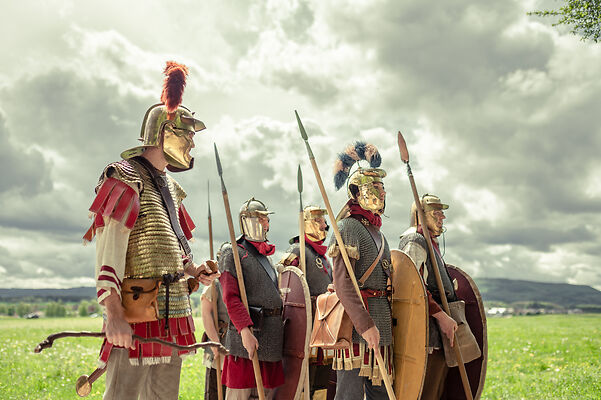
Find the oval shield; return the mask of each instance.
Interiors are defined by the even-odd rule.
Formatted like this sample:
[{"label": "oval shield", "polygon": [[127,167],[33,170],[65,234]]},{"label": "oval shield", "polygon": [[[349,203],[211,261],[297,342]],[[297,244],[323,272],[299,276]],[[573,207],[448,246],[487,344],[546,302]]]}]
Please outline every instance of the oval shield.
[{"label": "oval shield", "polygon": [[281,270],[279,278],[283,302],[284,337],[283,360],[282,360],[285,378],[285,383],[275,389],[275,398],[284,400],[299,399],[303,388],[305,379],[308,375],[309,345],[312,317],[310,293],[305,277],[299,268],[290,266]]},{"label": "oval shield", "polygon": [[392,267],[392,306],[394,349],[394,368],[395,372],[394,387],[395,396],[399,399],[420,399],[426,368],[428,341],[428,306],[426,290],[421,277],[411,258],[402,251],[392,249],[391,253]]},{"label": "oval shield", "polygon": [[[481,295],[476,285],[470,276],[459,268],[449,264],[446,264],[448,271],[452,279],[457,281],[457,287],[456,294],[459,300],[465,301],[465,314],[467,322],[478,343],[482,353],[480,357],[470,362],[465,364],[466,371],[469,381],[474,400],[480,399],[482,391],[484,387],[487,363],[487,330],[486,315]],[[450,368],[447,378],[445,392],[448,400],[462,400],[466,399],[458,367]]]}]

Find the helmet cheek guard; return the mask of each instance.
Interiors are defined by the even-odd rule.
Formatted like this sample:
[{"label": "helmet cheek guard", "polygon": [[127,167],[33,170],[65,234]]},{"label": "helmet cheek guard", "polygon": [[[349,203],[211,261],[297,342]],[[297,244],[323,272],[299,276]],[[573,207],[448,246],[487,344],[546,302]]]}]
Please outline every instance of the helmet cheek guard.
[{"label": "helmet cheek guard", "polygon": [[252,197],[252,198],[246,201],[242,206],[239,213],[239,221],[242,233],[248,240],[259,242],[265,242],[267,239],[267,235],[268,229],[264,228],[260,219],[274,213],[267,209],[264,203]]}]

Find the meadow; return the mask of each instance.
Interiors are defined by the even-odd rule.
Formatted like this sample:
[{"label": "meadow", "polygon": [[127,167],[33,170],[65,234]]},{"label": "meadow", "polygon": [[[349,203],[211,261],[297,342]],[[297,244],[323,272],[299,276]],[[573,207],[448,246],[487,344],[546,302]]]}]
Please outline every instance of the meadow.
[{"label": "meadow", "polygon": [[[488,319],[488,332],[489,344],[487,377],[482,399],[558,399],[601,399],[601,314],[585,315],[550,315],[498,318]],[[34,319],[0,318],[0,400],[79,399],[74,390],[74,383],[81,374],[89,374],[95,369],[100,340],[87,338],[77,339],[68,338],[56,341],[53,347],[38,354],[33,354],[33,348],[49,334],[63,330],[99,330],[102,323],[100,318],[79,318]],[[204,368],[198,355],[184,360],[181,378],[180,400],[203,399],[204,385]],[[104,388],[104,376],[94,383],[89,399],[101,399]],[[196,319],[197,327],[202,327],[200,319]]]}]

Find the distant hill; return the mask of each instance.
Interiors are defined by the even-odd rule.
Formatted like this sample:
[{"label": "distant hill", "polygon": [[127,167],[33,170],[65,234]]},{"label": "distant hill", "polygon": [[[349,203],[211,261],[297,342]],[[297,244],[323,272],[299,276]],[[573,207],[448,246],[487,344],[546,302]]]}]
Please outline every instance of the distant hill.
[{"label": "distant hill", "polygon": [[[554,283],[547,283],[530,281],[495,278],[480,278],[475,280],[485,302],[502,302],[508,304],[519,302],[530,302],[553,303],[566,308],[571,308],[583,305],[593,305],[601,307],[601,292],[589,286]],[[85,299],[93,299],[97,296],[95,287],[79,287],[66,289],[0,289],[0,301],[9,302],[28,301],[32,298],[40,299],[46,301],[71,301],[78,302]]]},{"label": "distant hill", "polygon": [[520,280],[516,280],[496,278],[480,278],[475,280],[484,300],[489,302],[496,301],[503,302],[507,304],[518,302],[543,302],[554,303],[567,308],[570,308],[582,305],[592,305],[601,306],[601,292],[589,286],[558,283],[548,283]]},{"label": "distant hill", "polygon": [[6,289],[0,288],[0,301],[9,302],[27,301],[32,298],[47,301],[79,302],[80,300],[96,299],[96,287],[75,287],[77,288],[59,289]]}]

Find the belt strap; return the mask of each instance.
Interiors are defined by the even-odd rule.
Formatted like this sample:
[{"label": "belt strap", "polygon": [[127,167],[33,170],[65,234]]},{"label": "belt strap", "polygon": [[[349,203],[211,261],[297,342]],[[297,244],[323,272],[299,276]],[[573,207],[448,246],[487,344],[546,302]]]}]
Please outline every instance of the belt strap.
[{"label": "belt strap", "polygon": [[384,249],[385,245],[382,234],[380,231],[381,243],[381,244],[379,252],[376,258],[370,266],[358,281],[360,287],[362,287],[365,283],[365,282],[369,277],[372,273],[376,266],[379,262],[383,254]]}]

